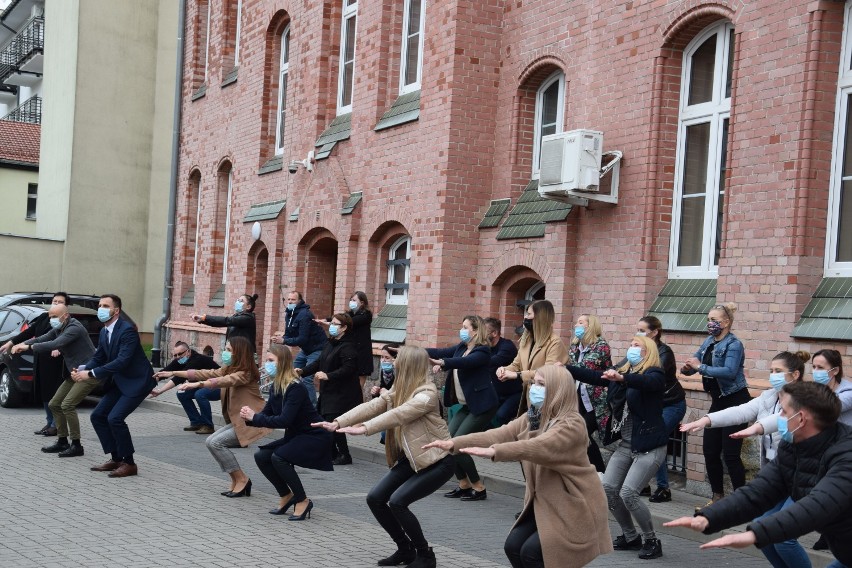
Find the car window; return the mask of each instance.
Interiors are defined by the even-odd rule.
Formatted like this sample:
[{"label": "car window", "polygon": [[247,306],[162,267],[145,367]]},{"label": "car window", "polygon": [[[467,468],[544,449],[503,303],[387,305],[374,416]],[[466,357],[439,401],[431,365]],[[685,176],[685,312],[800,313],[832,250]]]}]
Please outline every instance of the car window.
[{"label": "car window", "polygon": [[0,327],[0,335],[8,334],[12,332],[16,332],[24,321],[24,317],[16,311],[8,310],[4,314],[4,319]]},{"label": "car window", "polygon": [[3,310],[5,311],[0,311],[0,330],[4,329],[3,328],[3,322],[7,319],[8,313],[8,311]]}]

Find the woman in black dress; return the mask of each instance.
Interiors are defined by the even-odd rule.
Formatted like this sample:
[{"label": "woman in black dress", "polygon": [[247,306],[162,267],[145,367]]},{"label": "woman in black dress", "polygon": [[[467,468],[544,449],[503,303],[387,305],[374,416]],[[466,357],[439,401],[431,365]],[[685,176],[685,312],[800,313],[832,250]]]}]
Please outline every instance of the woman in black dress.
[{"label": "woman in black dress", "polygon": [[[374,370],[371,331],[371,323],[373,319],[373,315],[369,308],[367,296],[363,291],[355,291],[349,301],[347,314],[352,318],[352,325],[348,332],[355,343],[358,354],[358,368],[360,384],[363,391],[367,379],[371,377]],[[330,326],[331,318],[325,319],[314,320],[328,330]]]},{"label": "woman in black dress", "polygon": [[299,521],[309,518],[313,503],[307,496],[294,466],[325,471],[333,470],[330,450],[332,434],[322,429],[309,426],[313,422],[320,422],[321,418],[310,401],[307,390],[301,383],[292,366],[293,356],[289,348],[281,345],[272,345],[267,354],[264,366],[273,383],[268,401],[262,411],[256,413],[248,406],[241,408],[240,415],[250,426],[268,428],[285,429],[284,437],[260,447],[255,454],[255,460],[260,470],[278,491],[280,498],[278,506],[268,512],[281,516],[293,505],[295,510],[288,520]]}]

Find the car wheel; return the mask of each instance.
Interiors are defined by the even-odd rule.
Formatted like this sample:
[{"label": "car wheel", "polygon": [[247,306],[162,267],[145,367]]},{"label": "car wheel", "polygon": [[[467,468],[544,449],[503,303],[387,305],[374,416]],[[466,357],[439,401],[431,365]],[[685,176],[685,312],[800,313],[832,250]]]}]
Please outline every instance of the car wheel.
[{"label": "car wheel", "polygon": [[8,368],[3,368],[0,374],[0,405],[4,408],[10,408],[19,406],[21,402],[21,394],[17,388],[11,373]]}]

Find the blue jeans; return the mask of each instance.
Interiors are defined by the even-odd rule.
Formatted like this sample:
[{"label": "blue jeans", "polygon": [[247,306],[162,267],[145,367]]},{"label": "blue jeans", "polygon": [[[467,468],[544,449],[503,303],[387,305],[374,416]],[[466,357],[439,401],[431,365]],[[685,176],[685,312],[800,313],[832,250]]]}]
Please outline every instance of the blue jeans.
[{"label": "blue jeans", "polygon": [[829,564],[826,568],[847,568],[847,566],[839,561],[838,560],[834,560],[833,562]]},{"label": "blue jeans", "polygon": [[56,427],[55,420],[52,412],[49,407],[49,401],[42,403],[45,411],[47,424],[49,427]]},{"label": "blue jeans", "polygon": [[[320,349],[308,354],[301,350],[296,356],[293,363],[294,368],[303,369],[308,365],[315,362],[323,351]],[[313,375],[301,378],[302,384],[307,388],[309,397],[314,407],[317,407],[317,399],[316,390],[313,379]]]},{"label": "blue jeans", "polygon": [[[780,543],[768,545],[760,549],[763,554],[774,568],[811,568],[811,563],[807,553],[795,538]],[[762,519],[790,506],[793,502],[792,498],[787,498],[759,517],[757,519]]]},{"label": "blue jeans", "polygon": [[504,399],[501,398],[497,412],[492,422],[493,427],[498,427],[506,424],[517,417],[521,397],[523,393],[519,392],[510,395]]},{"label": "blue jeans", "polygon": [[[217,401],[221,399],[221,389],[201,388],[183,391],[178,391],[177,397],[192,425],[205,425],[212,428],[214,426],[212,416],[210,401]],[[199,404],[196,410],[195,403]]]},{"label": "blue jeans", "polygon": [[[662,415],[666,430],[669,436],[683,418],[686,412],[686,405],[685,400],[663,408],[663,413]],[[667,461],[665,458],[657,471],[656,478],[657,489],[668,489],[669,487],[667,472]]]}]

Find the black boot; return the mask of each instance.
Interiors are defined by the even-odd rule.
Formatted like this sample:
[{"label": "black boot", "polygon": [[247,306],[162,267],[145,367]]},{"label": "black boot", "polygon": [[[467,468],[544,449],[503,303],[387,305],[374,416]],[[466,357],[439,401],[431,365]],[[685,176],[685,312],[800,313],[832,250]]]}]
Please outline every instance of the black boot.
[{"label": "black boot", "polygon": [[416,559],[408,565],[408,568],[436,568],[436,557],[431,547],[430,547],[416,551]]},{"label": "black boot", "polygon": [[42,447],[40,451],[47,453],[57,453],[61,452],[70,448],[67,438],[62,437],[57,439],[57,440],[53,445]]},{"label": "black boot", "polygon": [[410,542],[406,542],[404,543],[397,543],[398,547],[397,551],[387,558],[381,559],[377,562],[377,566],[392,566],[407,565],[416,559],[416,552]]}]

